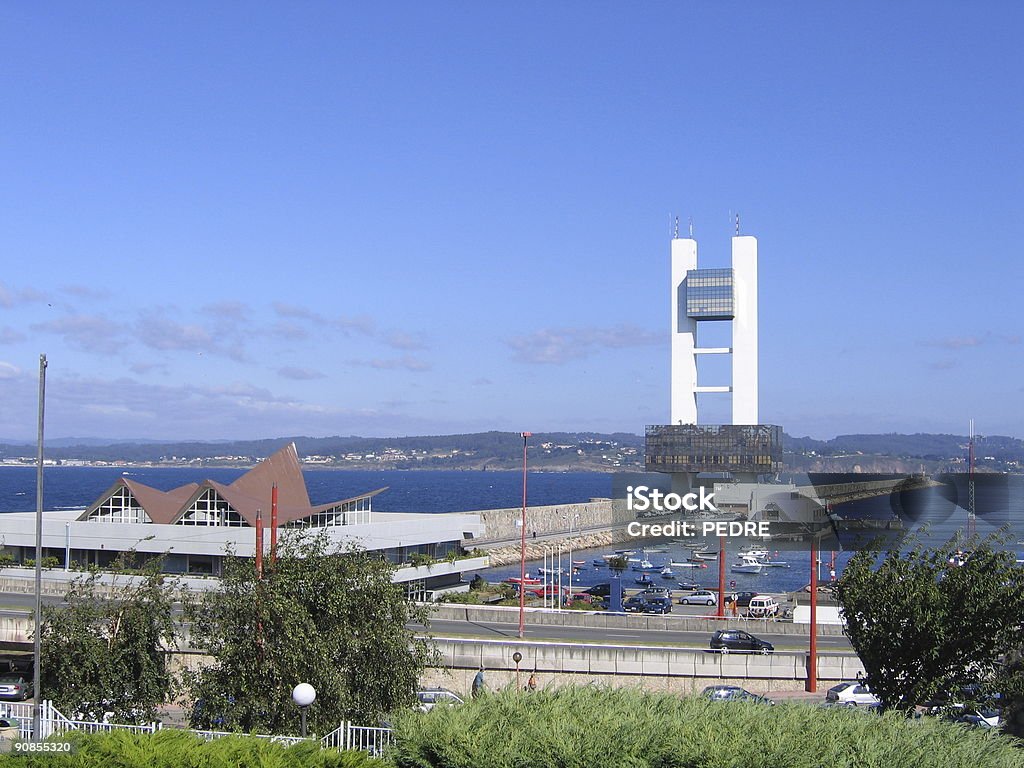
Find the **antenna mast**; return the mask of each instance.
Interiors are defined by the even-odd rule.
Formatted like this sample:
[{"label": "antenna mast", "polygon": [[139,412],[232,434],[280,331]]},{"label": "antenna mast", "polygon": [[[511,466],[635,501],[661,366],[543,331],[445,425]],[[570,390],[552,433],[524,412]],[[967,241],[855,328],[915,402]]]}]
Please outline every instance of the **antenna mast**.
[{"label": "antenna mast", "polygon": [[976,510],[975,487],[975,444],[974,421],[972,418],[969,423],[969,463],[968,486],[968,505],[967,534],[969,538],[973,538],[976,533]]}]

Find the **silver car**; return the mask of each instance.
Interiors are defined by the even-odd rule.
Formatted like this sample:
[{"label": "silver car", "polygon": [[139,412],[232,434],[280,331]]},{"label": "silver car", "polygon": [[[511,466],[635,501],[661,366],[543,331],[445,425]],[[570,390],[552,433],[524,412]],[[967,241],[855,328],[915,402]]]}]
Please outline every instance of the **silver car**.
[{"label": "silver car", "polygon": [[712,606],[717,604],[717,593],[707,590],[699,590],[688,595],[681,597],[678,602],[683,605],[703,605]]}]

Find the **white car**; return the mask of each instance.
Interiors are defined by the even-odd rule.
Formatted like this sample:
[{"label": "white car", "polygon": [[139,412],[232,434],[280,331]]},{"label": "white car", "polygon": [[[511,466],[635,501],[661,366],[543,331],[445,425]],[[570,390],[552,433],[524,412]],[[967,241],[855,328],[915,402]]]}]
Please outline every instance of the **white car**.
[{"label": "white car", "polygon": [[681,597],[678,602],[683,605],[703,605],[712,606],[717,604],[717,593],[707,590],[699,590],[687,595]]},{"label": "white car", "polygon": [[456,694],[448,689],[440,688],[425,688],[418,691],[416,694],[418,701],[417,707],[420,711],[427,712],[440,703],[445,703],[449,705],[463,704],[463,700]]},{"label": "white car", "polygon": [[856,706],[860,705],[865,706],[879,705],[880,701],[871,693],[866,684],[859,681],[846,681],[830,688],[826,694],[826,702]]}]

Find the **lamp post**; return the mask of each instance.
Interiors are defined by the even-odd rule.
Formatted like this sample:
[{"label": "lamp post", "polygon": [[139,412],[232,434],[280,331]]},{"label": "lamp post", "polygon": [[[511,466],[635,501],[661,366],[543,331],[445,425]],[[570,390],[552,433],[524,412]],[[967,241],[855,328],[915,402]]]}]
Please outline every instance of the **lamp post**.
[{"label": "lamp post", "polygon": [[520,688],[520,663],[523,657],[519,650],[513,653],[512,658],[516,665],[516,689],[519,690]]},{"label": "lamp post", "polygon": [[41,354],[39,364],[39,386],[36,487],[35,570],[34,650],[33,659],[33,689],[35,703],[33,707],[33,738],[41,740],[41,643],[42,577],[41,572],[43,547],[42,549],[44,434],[45,375],[47,365],[46,354]]},{"label": "lamp post", "polygon": [[577,532],[579,532],[579,514],[568,514],[569,560],[569,565],[568,590],[570,598],[571,598],[573,586],[572,583],[573,570],[574,566],[572,558],[572,527],[574,520],[577,524]]},{"label": "lamp post", "polygon": [[313,703],[316,697],[316,692],[312,685],[305,683],[300,683],[293,688],[292,696],[293,700],[300,709],[301,735],[304,739],[307,735],[306,710]]},{"label": "lamp post", "polygon": [[525,588],[526,536],[527,476],[527,442],[532,433],[522,431],[521,436],[523,440],[523,483],[521,529],[521,562],[520,585],[519,624],[518,637],[523,639],[525,631]]}]

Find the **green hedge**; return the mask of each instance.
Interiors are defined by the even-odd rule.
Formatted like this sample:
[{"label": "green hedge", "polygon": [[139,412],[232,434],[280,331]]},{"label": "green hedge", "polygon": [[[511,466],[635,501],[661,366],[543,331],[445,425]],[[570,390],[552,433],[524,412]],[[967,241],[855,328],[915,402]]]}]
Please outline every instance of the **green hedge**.
[{"label": "green hedge", "polygon": [[801,703],[769,705],[744,702],[717,702],[702,698],[587,687],[528,693],[509,691],[487,696],[456,707],[437,706],[428,714],[406,713],[395,720],[397,743],[388,756],[401,768],[898,768],[974,768],[1024,766],[1024,751],[1014,739],[929,718],[909,720],[896,713],[882,715],[845,708],[827,708]]},{"label": "green hedge", "polygon": [[289,747],[262,739],[240,735],[220,738],[207,742],[186,731],[165,730],[154,734],[131,734],[124,731],[101,734],[68,733],[65,737],[75,745],[72,754],[0,755],[0,768],[236,768],[240,766],[258,766],[262,768],[380,768],[386,764],[361,753],[321,749],[316,741]]}]

